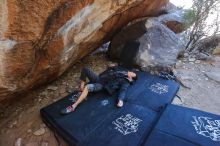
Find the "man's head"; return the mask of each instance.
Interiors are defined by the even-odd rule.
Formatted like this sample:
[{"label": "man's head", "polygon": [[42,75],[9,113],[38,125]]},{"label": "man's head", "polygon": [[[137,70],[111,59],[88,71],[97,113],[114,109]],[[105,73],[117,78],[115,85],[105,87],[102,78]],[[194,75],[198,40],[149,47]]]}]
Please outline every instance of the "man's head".
[{"label": "man's head", "polygon": [[129,71],[128,72],[128,76],[129,78],[136,79],[137,77],[136,73]]}]

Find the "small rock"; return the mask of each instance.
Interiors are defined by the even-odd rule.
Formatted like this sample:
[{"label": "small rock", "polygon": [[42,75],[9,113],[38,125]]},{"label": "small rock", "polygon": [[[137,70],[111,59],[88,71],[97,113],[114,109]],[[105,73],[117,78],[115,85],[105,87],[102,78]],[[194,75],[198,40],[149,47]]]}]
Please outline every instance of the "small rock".
[{"label": "small rock", "polygon": [[189,53],[184,53],[184,57],[188,57],[189,55]]},{"label": "small rock", "polygon": [[41,124],[41,126],[42,128],[46,128],[46,124],[42,123],[44,124]]},{"label": "small rock", "polygon": [[62,86],[59,92],[60,94],[64,94],[66,91],[67,90],[63,87]]},{"label": "small rock", "polygon": [[23,114],[20,114],[19,117],[19,119],[23,117]]},{"label": "small rock", "polygon": [[6,130],[5,133],[8,134],[9,134],[10,130]]},{"label": "small rock", "polygon": [[183,87],[190,89],[192,88],[192,85],[190,79],[189,80],[187,79],[182,79],[181,77],[177,77],[177,79],[181,84]]},{"label": "small rock", "polygon": [[29,143],[28,143],[24,146],[38,146],[38,143],[36,142],[31,142]]},{"label": "small rock", "polygon": [[58,87],[54,86],[50,86],[46,89],[49,90],[50,90],[54,91],[58,89]]},{"label": "small rock", "polygon": [[207,54],[202,53],[198,53],[200,54],[196,54],[198,55],[196,56],[198,60],[207,60],[205,61],[209,60],[212,60],[212,56]]},{"label": "small rock", "polygon": [[21,146],[22,144],[22,138],[18,138],[15,142],[14,146]]},{"label": "small rock", "polygon": [[176,68],[182,67],[180,66],[183,65],[179,62],[177,62],[175,66],[176,66]]},{"label": "small rock", "polygon": [[28,129],[27,132],[30,133],[33,131],[30,129]]},{"label": "small rock", "polygon": [[193,81],[193,78],[190,76],[184,75],[186,76],[181,76],[180,79],[182,80],[186,80]]},{"label": "small rock", "polygon": [[182,65],[182,61],[180,59],[177,63],[176,61],[176,67],[180,67]]},{"label": "small rock", "polygon": [[62,97],[65,97],[69,94],[67,93],[63,93],[59,95]]},{"label": "small rock", "polygon": [[204,79],[207,81],[210,79],[206,78]]},{"label": "small rock", "polygon": [[197,60],[194,58],[189,58],[189,60],[188,58],[189,62],[193,62]]},{"label": "small rock", "polygon": [[13,125],[16,125],[17,124],[17,120],[16,119],[13,123]]},{"label": "small rock", "polygon": [[43,96],[47,96],[47,92],[45,91],[44,91],[40,94]]},{"label": "small rock", "polygon": [[219,83],[220,83],[220,73],[219,75],[220,69],[219,71],[215,71],[204,74],[209,78]]},{"label": "small rock", "polygon": [[46,131],[45,128],[41,128],[39,129],[33,133],[35,136],[40,136],[44,134],[45,134]]},{"label": "small rock", "polygon": [[200,60],[196,60],[195,62],[196,64],[200,64],[202,62]]},{"label": "small rock", "polygon": [[17,124],[17,120],[16,120],[7,127],[12,128]]},{"label": "small rock", "polygon": [[41,144],[41,146],[49,146],[49,143],[45,141],[42,141]]},{"label": "small rock", "polygon": [[77,78],[78,76],[79,75],[75,74],[74,73],[73,78]]},{"label": "small rock", "polygon": [[180,101],[180,99],[176,97],[176,99],[175,97],[172,103],[178,105],[179,105],[183,104],[182,99]]},{"label": "small rock", "polygon": [[57,100],[58,99],[53,99],[53,102],[56,102]]},{"label": "small rock", "polygon": [[188,59],[184,58],[183,57],[182,62],[186,62],[187,60]]},{"label": "small rock", "polygon": [[70,89],[68,89],[67,92],[70,93],[73,91]]}]

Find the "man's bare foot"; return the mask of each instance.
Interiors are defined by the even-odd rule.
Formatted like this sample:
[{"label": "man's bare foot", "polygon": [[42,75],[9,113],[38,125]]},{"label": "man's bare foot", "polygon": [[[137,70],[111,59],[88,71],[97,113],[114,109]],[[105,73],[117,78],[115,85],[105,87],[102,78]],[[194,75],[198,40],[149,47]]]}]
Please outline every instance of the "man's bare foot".
[{"label": "man's bare foot", "polygon": [[75,109],[77,106],[73,104],[73,105],[67,107],[61,110],[61,114],[68,114],[75,111]]},{"label": "man's bare foot", "polygon": [[117,107],[121,108],[123,105],[123,101],[121,100],[119,100],[117,106]]}]

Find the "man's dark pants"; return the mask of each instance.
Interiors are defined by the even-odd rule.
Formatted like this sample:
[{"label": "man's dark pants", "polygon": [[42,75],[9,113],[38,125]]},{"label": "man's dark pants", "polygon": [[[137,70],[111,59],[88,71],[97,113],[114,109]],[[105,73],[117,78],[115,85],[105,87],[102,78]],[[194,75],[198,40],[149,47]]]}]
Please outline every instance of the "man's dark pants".
[{"label": "man's dark pants", "polygon": [[[88,89],[89,92],[95,92],[100,91],[104,89],[104,86],[99,76],[91,70],[87,68],[83,68],[81,71],[80,80],[84,81],[85,82],[86,82],[86,78],[88,78],[90,82],[90,83],[86,85]],[[119,89],[118,100],[120,100],[124,101],[125,97],[126,97],[126,93],[127,89],[130,85],[129,82],[123,82],[122,84],[121,82]]]}]

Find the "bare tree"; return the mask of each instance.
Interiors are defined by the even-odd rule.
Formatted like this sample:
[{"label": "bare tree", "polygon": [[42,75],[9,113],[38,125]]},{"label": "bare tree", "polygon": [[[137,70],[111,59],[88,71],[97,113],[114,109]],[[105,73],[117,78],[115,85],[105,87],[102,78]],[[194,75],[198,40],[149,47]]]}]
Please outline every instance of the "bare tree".
[{"label": "bare tree", "polygon": [[193,17],[193,22],[191,27],[190,28],[188,33],[189,33],[188,43],[186,45],[186,50],[189,51],[196,49],[196,47],[203,39],[218,36],[219,33],[220,35],[220,28],[219,30],[220,20],[219,16],[220,10],[220,0],[193,0],[192,13],[191,17]]}]

